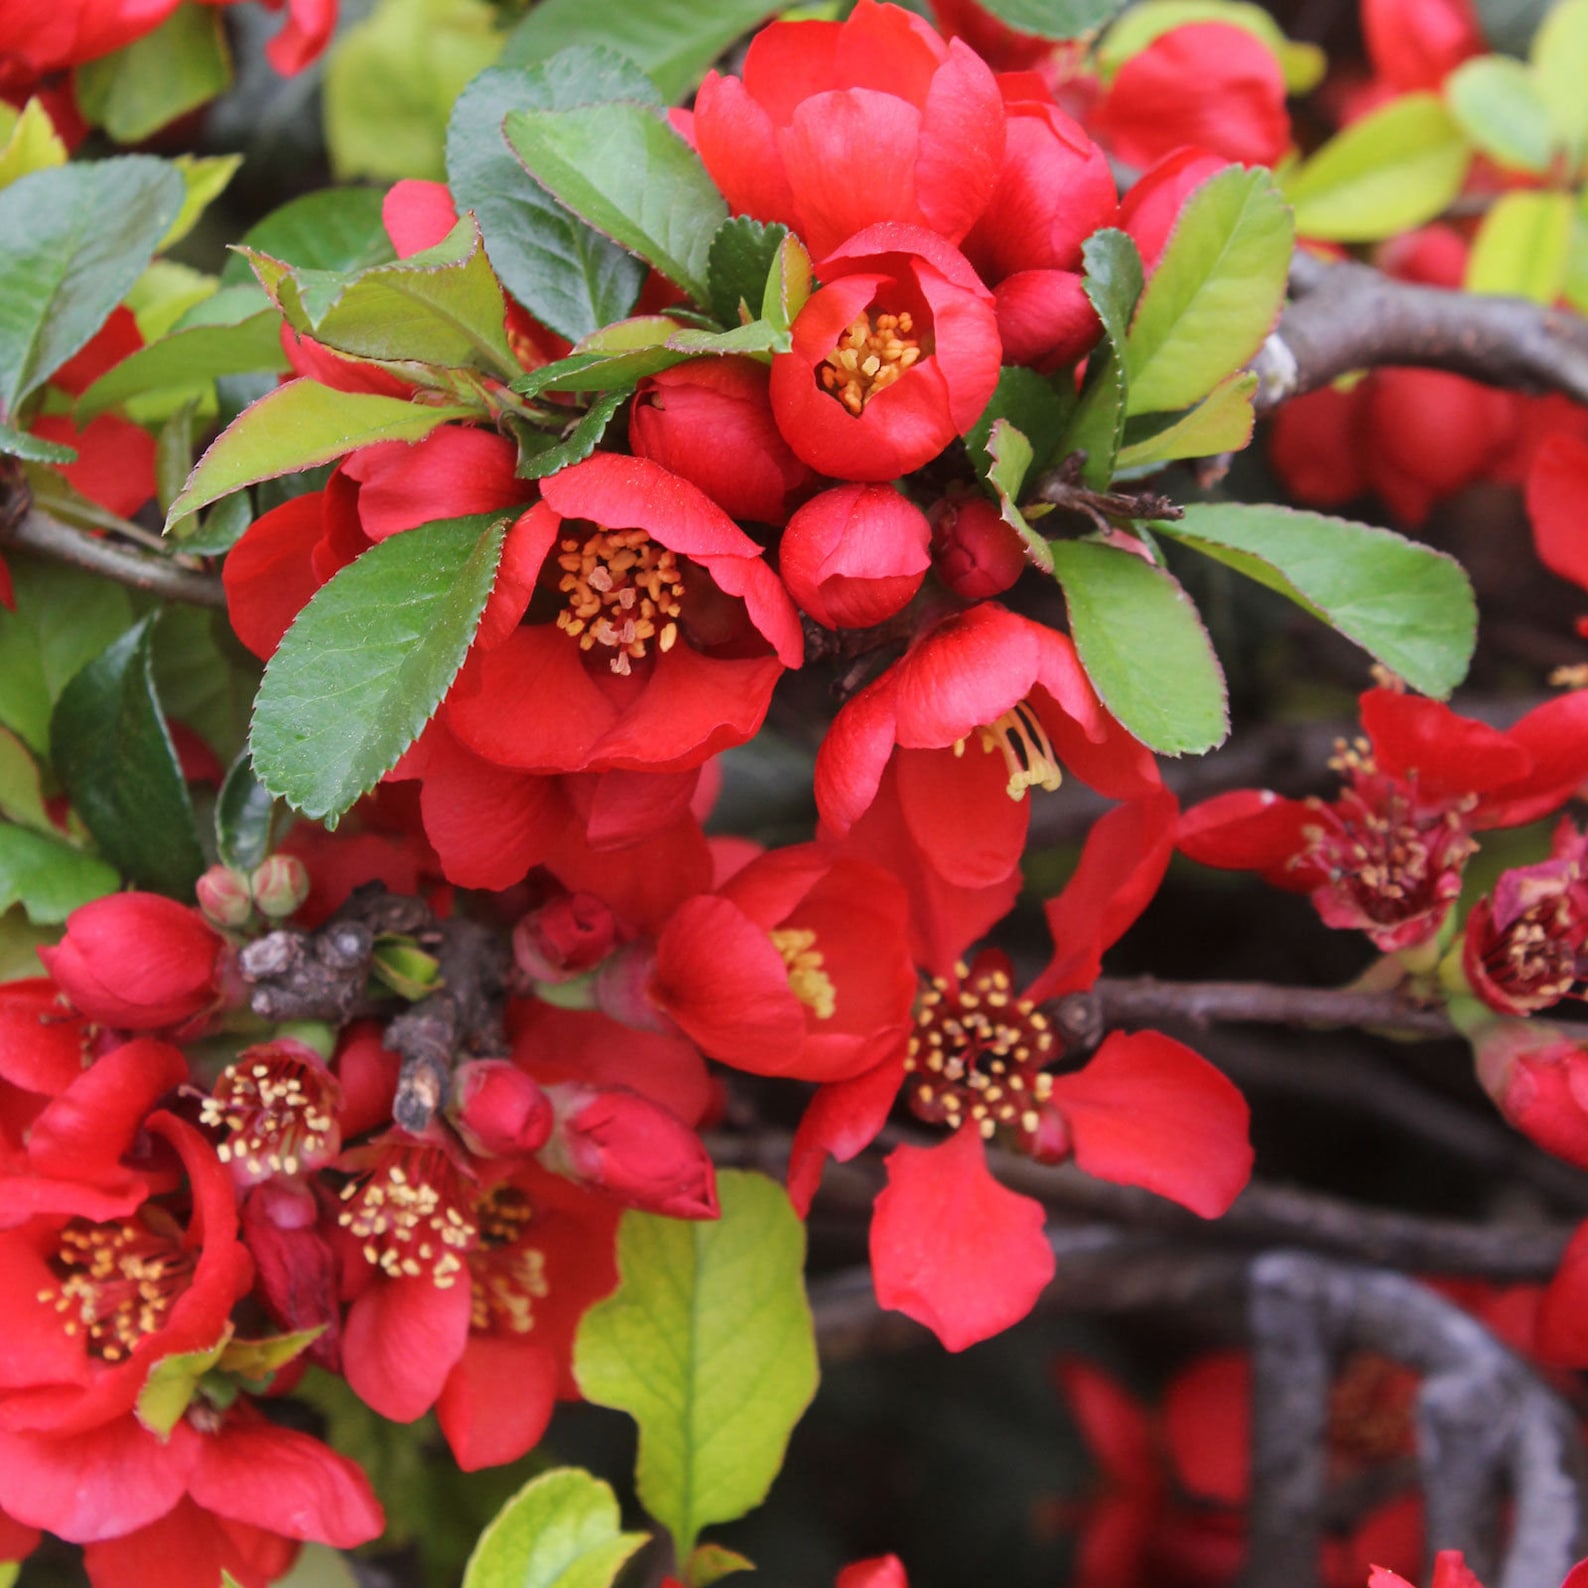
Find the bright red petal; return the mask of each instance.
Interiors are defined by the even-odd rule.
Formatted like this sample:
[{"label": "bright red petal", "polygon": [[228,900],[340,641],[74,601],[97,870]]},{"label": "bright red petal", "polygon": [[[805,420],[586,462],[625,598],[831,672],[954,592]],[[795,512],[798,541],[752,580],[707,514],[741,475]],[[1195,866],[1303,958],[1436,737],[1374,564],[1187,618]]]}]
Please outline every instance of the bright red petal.
[{"label": "bright red petal", "polygon": [[343,1342],[344,1367],[349,1386],[372,1408],[395,1422],[412,1422],[434,1405],[468,1338],[471,1309],[471,1288],[466,1281],[441,1290],[429,1278],[375,1281],[349,1308]]},{"label": "bright red petal", "polygon": [[[555,1405],[558,1375],[557,1364],[550,1352],[530,1339],[471,1335],[463,1355],[448,1377],[436,1407],[439,1421],[457,1464],[465,1472],[516,1461],[539,1443]],[[512,1394],[503,1394],[503,1386],[511,1384]]]}]

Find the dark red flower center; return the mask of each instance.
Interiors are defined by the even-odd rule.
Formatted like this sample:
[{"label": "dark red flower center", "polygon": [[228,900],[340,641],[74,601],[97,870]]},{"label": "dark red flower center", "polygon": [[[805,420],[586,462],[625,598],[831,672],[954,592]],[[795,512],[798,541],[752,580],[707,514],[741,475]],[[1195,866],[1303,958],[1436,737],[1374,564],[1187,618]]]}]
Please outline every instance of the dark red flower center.
[{"label": "dark red flower center", "polygon": [[918,1118],[956,1128],[968,1119],[989,1139],[1001,1126],[1031,1137],[1039,1126],[1039,1106],[1050,1096],[1052,1081],[1043,1069],[1058,1056],[1058,1043],[1049,1021],[1030,999],[1014,997],[1008,972],[999,965],[980,964],[973,970],[962,963],[956,966],[956,983],[935,977],[917,1007],[916,1030],[907,1044],[905,1096]]},{"label": "dark red flower center", "polygon": [[818,370],[822,388],[839,401],[852,415],[858,416],[876,394],[894,383],[924,355],[925,350],[915,328],[914,316],[908,311],[893,313],[870,311],[854,319]]},{"label": "dark red flower center", "polygon": [[1535,1012],[1557,1003],[1568,994],[1578,978],[1577,962],[1585,931],[1565,886],[1536,900],[1501,930],[1491,920],[1481,940],[1481,962],[1485,973],[1507,998],[1519,1008]]},{"label": "dark red flower center", "polygon": [[586,539],[563,538],[557,563],[563,573],[556,588],[567,598],[556,625],[577,640],[582,651],[602,647],[613,673],[627,675],[633,662],[645,658],[652,643],[664,654],[676,643],[684,584],[676,556],[641,529],[610,530],[596,525]]},{"label": "dark red flower center", "polygon": [[[1023,700],[988,724],[975,729],[983,753],[1001,752],[1010,777],[1005,791],[1017,802],[1034,786],[1053,792],[1062,785],[1062,772],[1050,739],[1035,711],[1027,701]],[[964,757],[969,738],[961,738],[953,746],[956,757]]]},{"label": "dark red flower center", "polygon": [[238,1166],[254,1181],[278,1174],[292,1175],[320,1168],[334,1156],[341,1143],[336,1121],[337,1083],[323,1067],[290,1054],[266,1050],[247,1055],[224,1071],[202,1107],[201,1120],[207,1127],[224,1128],[228,1136],[216,1147],[220,1161]]},{"label": "dark red flower center", "polygon": [[479,1232],[461,1176],[441,1149],[405,1146],[388,1149],[369,1173],[344,1187],[339,1223],[361,1242],[364,1259],[391,1278],[428,1278],[439,1289],[450,1288],[464,1271],[466,1255],[476,1246]]},{"label": "dark red flower center", "polygon": [[125,1358],[142,1338],[160,1329],[176,1300],[190,1286],[198,1255],[184,1246],[181,1227],[162,1209],[148,1205],[128,1220],[102,1225],[75,1217],[60,1232],[59,1245],[48,1263],[56,1282],[38,1292],[38,1298],[63,1315],[67,1335],[85,1334],[89,1354],[112,1364]]},{"label": "dark red flower center", "polygon": [[469,1255],[468,1263],[472,1292],[471,1329],[481,1332],[525,1334],[534,1328],[534,1303],[548,1296],[544,1253],[527,1244],[527,1232],[536,1220],[533,1204],[527,1193],[512,1186],[497,1187],[475,1207],[481,1242]]}]

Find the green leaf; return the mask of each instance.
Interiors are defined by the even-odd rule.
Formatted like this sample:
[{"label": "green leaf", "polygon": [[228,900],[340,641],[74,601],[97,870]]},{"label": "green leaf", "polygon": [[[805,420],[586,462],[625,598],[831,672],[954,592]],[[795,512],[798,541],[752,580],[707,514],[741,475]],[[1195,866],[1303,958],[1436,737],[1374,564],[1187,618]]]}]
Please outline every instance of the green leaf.
[{"label": "green leaf", "polygon": [[274,798],[254,775],[249,754],[245,750],[233,762],[222,784],[215,808],[215,829],[218,855],[222,863],[242,871],[253,871],[270,853],[276,805]]},{"label": "green leaf", "polygon": [[586,1399],[630,1412],[639,1425],[637,1492],[647,1511],[673,1533],[678,1559],[688,1559],[701,1528],[740,1516],[763,1499],[779,1468],[790,1432],[815,1392],[817,1377],[813,1324],[803,1289],[804,1230],[781,1187],[761,1175],[726,1170],[716,1177],[722,1218],[715,1222],[680,1221],[634,1211],[623,1214],[618,1237],[619,1288],[587,1312],[577,1333],[574,1373]]},{"label": "green leaf", "polygon": [[998,384],[983,413],[966,433],[965,442],[976,474],[986,480],[995,460],[986,446],[996,419],[1006,419],[1028,442],[1034,467],[1042,468],[1051,463],[1073,400],[1067,403],[1051,381],[1027,368],[1007,365],[1001,371]]},{"label": "green leaf", "polygon": [[221,156],[201,157],[183,154],[171,161],[183,179],[185,192],[183,206],[159,244],[159,250],[163,252],[188,235],[204,212],[225,190],[241,165],[243,157],[237,154]]},{"label": "green leaf", "polygon": [[512,32],[503,56],[504,64],[525,64],[545,60],[567,47],[597,43],[622,53],[646,71],[667,103],[677,103],[693,90],[715,60],[736,40],[756,27],[782,7],[764,0],[648,0],[641,6],[630,0],[541,0]]},{"label": "green leaf", "polygon": [[137,1397],[135,1412],[140,1425],[166,1440],[189,1406],[203,1376],[213,1368],[222,1355],[231,1333],[231,1325],[227,1324],[221,1339],[214,1346],[165,1356],[153,1365]]},{"label": "green leaf", "polygon": [[222,555],[235,545],[253,522],[253,512],[246,489],[221,498],[198,524],[191,516],[187,522],[193,526],[187,533],[176,533],[178,549],[186,553],[202,555]]},{"label": "green leaf", "polygon": [[617,389],[600,394],[565,437],[541,449],[524,453],[516,471],[519,478],[538,479],[582,461],[592,453],[602,438],[614,415],[630,395],[628,389]]},{"label": "green leaf", "polygon": [[332,823],[380,780],[423,729],[463,663],[496,575],[507,517],[487,515],[431,522],[378,543],[319,590],[300,613],[269,663],[256,702],[250,740],[256,774],[265,787],[307,816]]},{"label": "green leaf", "polygon": [[1174,28],[1199,22],[1220,22],[1243,29],[1265,44],[1280,63],[1288,92],[1293,95],[1307,94],[1321,82],[1328,63],[1323,51],[1314,45],[1290,41],[1269,12],[1247,0],[1140,0],[1112,25],[1096,50],[1096,61],[1105,82],[1110,81],[1124,62]]},{"label": "green leaf", "polygon": [[1110,482],[1124,430],[1128,392],[1128,377],[1123,353],[1130,321],[1142,292],[1144,276],[1139,253],[1129,235],[1117,229],[1104,229],[1089,237],[1083,247],[1084,289],[1104,328],[1105,340],[1093,354],[1082,393],[1060,448],[1061,456],[1077,451],[1086,454],[1081,479],[1093,489],[1105,489]]},{"label": "green leaf", "polygon": [[1456,560],[1384,529],[1314,513],[1260,505],[1206,503],[1186,507],[1180,522],[1154,524],[1154,531],[1181,540],[1287,596],[1358,645],[1417,690],[1441,699],[1464,678],[1475,644],[1476,608],[1470,583]]},{"label": "green leaf", "polygon": [[43,925],[59,925],[77,907],[115,891],[121,883],[117,871],[104,861],[39,832],[0,821],[0,914],[19,903],[33,922]]},{"label": "green leaf", "polygon": [[1554,141],[1566,150],[1573,162],[1579,162],[1588,151],[1588,97],[1583,90],[1588,78],[1588,0],[1560,0],[1547,11],[1529,49],[1537,94],[1545,105]]},{"label": "green leaf", "polygon": [[502,124],[509,111],[566,109],[618,99],[657,104],[654,86],[630,61],[606,49],[582,48],[565,52],[549,63],[527,69],[497,68],[486,71],[469,84],[454,106],[447,131],[446,158],[450,186],[457,206],[476,212],[489,256],[503,284],[541,322],[573,342],[628,314],[645,282],[645,264],[599,234],[550,196],[525,170],[505,142]]},{"label": "green leaf", "polygon": [[708,1588],[729,1575],[755,1570],[754,1563],[738,1552],[716,1543],[705,1543],[695,1549],[685,1564],[684,1579],[689,1588]]},{"label": "green leaf", "polygon": [[657,113],[639,105],[616,103],[557,111],[509,111],[505,121],[506,138],[531,175],[565,205],[621,245],[652,264],[697,303],[706,303],[708,259],[712,235],[727,216],[727,205],[693,151]]},{"label": "green leaf", "polygon": [[532,397],[548,391],[575,392],[627,390],[641,379],[697,357],[736,354],[760,355],[788,349],[788,333],[760,319],[726,332],[712,332],[680,327],[676,322],[660,315],[622,322],[585,340],[573,354],[531,371],[511,383],[513,391]]},{"label": "green leaf", "polygon": [[220,1372],[254,1383],[266,1381],[278,1370],[303,1354],[326,1331],[323,1325],[255,1339],[230,1338],[225,1344],[217,1363]]},{"label": "green leaf", "polygon": [[730,328],[741,323],[741,317],[754,318],[755,307],[763,301],[770,277],[789,229],[780,223],[761,223],[745,215],[726,219],[713,236],[708,255],[708,308],[721,323]]},{"label": "green leaf", "polygon": [[478,418],[478,411],[469,407],[420,404],[381,395],[337,391],[305,378],[280,386],[248,407],[202,456],[167,515],[168,524],[245,486],[335,460],[359,447],[386,440],[417,441],[448,420]]},{"label": "green leaf", "polygon": [[1137,470],[1179,459],[1203,457],[1240,450],[1250,443],[1255,420],[1251,400],[1257,386],[1257,376],[1244,373],[1228,377],[1200,403],[1179,415],[1149,415],[1127,423],[1124,443],[1116,459],[1116,468]]},{"label": "green leaf", "polygon": [[1063,541],[1052,544],[1054,571],[1064,591],[1071,632],[1080,660],[1103,702],[1128,731],[1156,752],[1172,755],[1204,753],[1223,741],[1228,731],[1227,695],[1222,670],[1196,608],[1171,574],[1127,550],[1094,542]]},{"label": "green leaf", "polygon": [[48,753],[50,713],[72,676],[133,623],[132,605],[126,589],[85,572],[58,563],[7,553],[15,588],[16,610],[0,609],[0,719],[38,755]]},{"label": "green leaf", "polygon": [[121,144],[138,144],[183,115],[217,97],[231,84],[231,59],[218,9],[207,5],[183,4],[174,9],[159,27],[121,49],[78,66],[75,77],[77,97],[86,119]]},{"label": "green leaf", "polygon": [[[299,267],[353,272],[395,259],[395,253],[382,221],[383,193],[367,187],[333,187],[300,196],[271,212],[242,235],[241,246]],[[253,276],[245,254],[233,251],[221,272],[222,286],[253,284]]]},{"label": "green leaf", "polygon": [[522,368],[507,343],[503,322],[506,305],[474,218],[466,214],[439,244],[398,262],[369,267],[354,273],[295,268],[262,254],[248,255],[259,281],[293,329],[354,357],[391,361],[410,360],[441,368],[475,367],[500,376],[515,376]]},{"label": "green leaf", "polygon": [[23,106],[0,149],[0,188],[7,186],[22,176],[34,171],[66,165],[69,153],[42,101],[33,97]]},{"label": "green leaf", "polygon": [[78,454],[75,448],[49,441],[0,421],[0,453],[28,461],[51,464],[64,464],[76,461]]},{"label": "green leaf", "polygon": [[1479,229],[1468,260],[1465,283],[1467,291],[1529,298],[1545,306],[1555,303],[1565,290],[1571,252],[1574,214],[1573,196],[1568,193],[1518,190],[1502,194],[1490,208]]},{"label": "green leaf", "polygon": [[0,727],[0,817],[51,837],[58,835],[45,807],[39,770],[31,754],[21,739],[6,729]]},{"label": "green leaf", "polygon": [[1294,208],[1296,230],[1303,236],[1347,242],[1376,241],[1436,219],[1460,193],[1473,152],[1458,123],[1435,94],[1420,92],[1403,95],[1349,125],[1286,175],[1283,188]]},{"label": "green leaf", "polygon": [[155,688],[152,647],[154,614],[142,620],[78,672],[63,692],[51,720],[51,760],[75,810],[108,860],[139,886],[186,898],[206,863],[196,835],[193,809]]},{"label": "green leaf", "polygon": [[1122,8],[1124,0],[981,0],[981,8],[1015,30],[1055,40],[1079,38],[1096,31]]},{"label": "green leaf", "polygon": [[1178,410],[1201,399],[1256,352],[1274,324],[1283,303],[1295,235],[1289,211],[1265,170],[1232,167],[1211,177],[1185,200],[1159,263],[1143,291],[1125,346],[1129,385],[1127,410],[1130,414]]},{"label": "green leaf", "polygon": [[990,462],[985,481],[993,490],[999,503],[1001,517],[1020,535],[1028,559],[1045,573],[1052,573],[1051,553],[1046,539],[1031,527],[1018,505],[1017,499],[1032,465],[1033,451],[1028,438],[1007,419],[1001,417],[993,421],[986,442],[986,452]]},{"label": "green leaf", "polygon": [[1445,105],[1474,147],[1505,167],[1542,174],[1549,168],[1553,138],[1550,110],[1542,96],[1537,75],[1520,62],[1505,56],[1491,55],[1469,59],[1448,76],[1444,85]]},{"label": "green leaf", "polygon": [[37,170],[0,191],[0,418],[15,413],[18,403],[84,346],[133,285],[184,202],[181,176],[170,165],[144,155]]},{"label": "green leaf", "polygon": [[608,1588],[625,1562],[649,1539],[645,1533],[622,1533],[619,1506],[609,1486],[577,1468],[558,1468],[535,1477],[510,1499],[482,1533],[464,1571],[463,1588]]},{"label": "green leaf", "polygon": [[788,330],[810,296],[813,286],[811,257],[796,235],[788,234],[781,244],[768,276],[761,311],[762,320],[781,330]]},{"label": "green leaf", "polygon": [[195,730],[223,762],[229,762],[243,746],[249,711],[261,671],[259,662],[236,642],[224,615],[206,609],[173,604],[163,612],[154,637],[155,685],[165,714]]}]

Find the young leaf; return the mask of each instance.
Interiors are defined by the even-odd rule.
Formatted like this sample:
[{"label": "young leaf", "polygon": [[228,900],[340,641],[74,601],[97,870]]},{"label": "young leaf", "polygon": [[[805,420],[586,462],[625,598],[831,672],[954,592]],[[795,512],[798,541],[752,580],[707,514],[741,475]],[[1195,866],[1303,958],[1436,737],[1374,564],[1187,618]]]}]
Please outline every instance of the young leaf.
[{"label": "young leaf", "polygon": [[1063,396],[1048,379],[1025,367],[1007,366],[1001,370],[998,384],[985,410],[964,438],[976,474],[986,480],[994,461],[986,446],[995,420],[1002,418],[1014,426],[1029,442],[1034,466],[1041,469],[1051,462],[1074,399],[1067,391]]},{"label": "young leaf", "polygon": [[219,12],[215,8],[183,5],[172,11],[160,26],[113,53],[85,62],[75,71],[75,92],[86,120],[104,129],[117,144],[139,144],[179,117],[217,97],[231,84],[231,57]]},{"label": "young leaf", "polygon": [[1080,38],[1097,30],[1122,8],[1124,0],[982,0],[982,8],[1013,29],[1046,38],[1060,40]]},{"label": "young leaf", "polygon": [[1435,94],[1420,92],[1403,95],[1349,125],[1285,177],[1284,191],[1294,208],[1296,230],[1303,236],[1347,242],[1374,241],[1423,224],[1439,216],[1460,192],[1473,152],[1458,123]]},{"label": "young leaf", "polygon": [[507,139],[529,173],[565,205],[622,246],[651,263],[698,304],[708,301],[707,269],[711,238],[727,214],[727,206],[696,154],[658,114],[635,104],[618,103],[559,111],[510,111],[504,124]]},{"label": "young leaf", "polygon": [[1194,605],[1170,573],[1128,551],[1096,542],[1063,541],[1052,544],[1054,571],[1064,591],[1071,633],[1081,661],[1104,704],[1132,734],[1157,752],[1172,755],[1203,753],[1221,743],[1228,733],[1227,695],[1222,669]]},{"label": "young leaf", "polygon": [[184,200],[181,210],[161,240],[159,251],[164,252],[188,235],[204,212],[225,190],[241,165],[243,158],[240,154],[206,157],[178,155],[172,162],[184,181]]},{"label": "young leaf", "polygon": [[62,444],[49,441],[0,421],[0,453],[33,462],[59,464],[75,462],[78,456],[77,449]]},{"label": "young leaf", "polygon": [[1257,385],[1257,376],[1244,373],[1228,377],[1199,404],[1179,415],[1153,415],[1136,422],[1127,422],[1124,441],[1115,464],[1119,470],[1145,468],[1180,459],[1202,457],[1240,450],[1250,442],[1255,418],[1251,400]]},{"label": "young leaf", "polygon": [[14,413],[19,403],[84,346],[134,284],[183,204],[184,188],[180,175],[168,164],[144,155],[44,169],[23,177],[0,192],[0,419]]},{"label": "young leaf", "polygon": [[[274,257],[297,267],[354,272],[395,259],[395,253],[382,221],[383,194],[368,187],[333,187],[306,194],[277,208],[254,225],[241,238],[241,247]],[[221,272],[222,287],[254,283],[246,255],[233,251]]]},{"label": "young leaf", "polygon": [[1201,399],[1251,357],[1266,337],[1282,307],[1294,238],[1289,212],[1266,171],[1230,168],[1205,181],[1185,202],[1157,268],[1144,289],[1125,344],[1129,379],[1128,412],[1132,414],[1180,410]]},{"label": "young leaf", "polygon": [[689,1588],[709,1588],[729,1575],[755,1570],[754,1563],[738,1552],[716,1543],[704,1543],[695,1549],[685,1564],[684,1578]]},{"label": "young leaf", "polygon": [[653,85],[633,63],[609,50],[585,47],[565,51],[549,63],[524,70],[500,67],[483,72],[467,87],[454,105],[447,133],[446,164],[454,203],[477,214],[490,260],[506,288],[545,325],[574,342],[630,313],[646,277],[644,263],[596,232],[547,193],[514,156],[503,136],[503,120],[510,111],[566,109],[616,100],[659,105]]},{"label": "young leaf", "polygon": [[761,316],[764,321],[781,331],[788,331],[809,297],[813,287],[811,258],[804,246],[791,232],[783,239],[768,275],[762,302]]},{"label": "young leaf", "polygon": [[1001,417],[993,421],[985,443],[990,464],[985,478],[998,498],[1001,516],[1022,538],[1027,558],[1045,573],[1053,572],[1050,550],[1046,539],[1030,526],[1017,504],[1017,499],[1031,468],[1034,453],[1028,438],[1007,419]]},{"label": "young leaf", "polygon": [[617,1501],[609,1485],[576,1468],[557,1468],[537,1476],[511,1497],[481,1534],[464,1571],[463,1588],[608,1588],[625,1562],[649,1539],[645,1533],[623,1533]]},{"label": "young leaf", "polygon": [[1128,395],[1128,379],[1124,353],[1127,331],[1142,290],[1144,278],[1140,256],[1130,235],[1116,229],[1105,229],[1090,236],[1083,247],[1084,289],[1103,325],[1106,339],[1093,354],[1085,385],[1059,451],[1062,456],[1077,451],[1086,454],[1081,478],[1090,487],[1105,490],[1112,478],[1115,460],[1123,435]]},{"label": "young leaf", "polygon": [[1505,56],[1487,55],[1468,60],[1451,73],[1444,84],[1444,102],[1472,145],[1506,167],[1542,174],[1549,168],[1553,138],[1550,109],[1541,94],[1536,74],[1520,62]]},{"label": "young leaf", "polygon": [[241,487],[338,459],[355,448],[386,440],[417,441],[449,420],[478,418],[475,408],[424,405],[382,395],[339,392],[307,379],[297,379],[275,389],[246,409],[201,457],[167,515],[167,525]]},{"label": "young leaf", "polygon": [[1554,141],[1563,147],[1572,161],[1580,161],[1588,148],[1588,100],[1584,94],[1584,84],[1588,77],[1588,0],[1562,0],[1549,8],[1528,50],[1537,90],[1547,110]]},{"label": "young leaf", "polygon": [[639,1424],[638,1495],[647,1510],[673,1534],[678,1559],[687,1561],[702,1527],[738,1517],[762,1500],[779,1468],[790,1432],[815,1392],[817,1374],[813,1326],[803,1289],[804,1230],[781,1187],[759,1175],[727,1170],[716,1178],[722,1217],[716,1222],[688,1222],[632,1211],[623,1214],[618,1241],[619,1289],[584,1315],[575,1345],[575,1375],[586,1399],[630,1412]]},{"label": "young leaf", "polygon": [[527,453],[522,457],[516,471],[518,477],[530,479],[542,478],[583,460],[591,454],[600,441],[617,410],[631,395],[627,387],[600,394],[567,436],[540,450]]},{"label": "young leaf", "polygon": [[105,861],[71,847],[56,838],[7,823],[0,823],[0,915],[19,903],[33,922],[42,925],[59,925],[79,906],[115,891],[121,883],[117,871]]},{"label": "young leaf", "polygon": [[324,585],[299,614],[268,665],[255,705],[250,741],[256,774],[265,787],[304,815],[333,823],[391,767],[426,725],[463,663],[496,575],[507,518],[487,514],[432,522],[382,541]]},{"label": "young leaf", "polygon": [[666,103],[677,103],[695,88],[712,63],[734,42],[781,8],[765,0],[648,0],[641,6],[630,0],[541,0],[515,29],[504,52],[503,63],[517,65],[544,60],[573,45],[600,44],[622,53],[646,71]]},{"label": "young leaf", "polygon": [[1207,503],[1188,506],[1179,522],[1154,524],[1155,532],[1178,539],[1289,597],[1361,647],[1419,691],[1443,699],[1464,677],[1476,640],[1476,607],[1470,583],[1460,565],[1448,556],[1383,529],[1319,514],[1265,505]]},{"label": "young leaf", "polygon": [[215,808],[215,827],[218,856],[224,864],[242,870],[251,870],[260,865],[270,852],[275,800],[254,775],[249,755],[245,750],[233,762],[222,784]]},{"label": "young leaf", "polygon": [[1518,191],[1502,194],[1490,207],[1474,240],[1464,283],[1467,291],[1529,298],[1548,307],[1565,291],[1571,250],[1574,216],[1573,196],[1563,192]]},{"label": "young leaf", "polygon": [[708,255],[708,308],[723,325],[731,328],[741,323],[741,309],[747,309],[752,319],[766,292],[769,278],[789,229],[780,223],[761,223],[745,215],[726,219],[713,236]]},{"label": "young leaf", "polygon": [[69,153],[42,101],[32,97],[22,109],[0,148],[0,188],[7,186],[29,172],[65,165],[69,158]]},{"label": "young leaf", "polygon": [[155,688],[152,647],[154,614],[142,620],[79,671],[62,693],[50,725],[50,758],[75,810],[108,860],[137,885],[178,897],[188,898],[205,864],[189,796]]}]

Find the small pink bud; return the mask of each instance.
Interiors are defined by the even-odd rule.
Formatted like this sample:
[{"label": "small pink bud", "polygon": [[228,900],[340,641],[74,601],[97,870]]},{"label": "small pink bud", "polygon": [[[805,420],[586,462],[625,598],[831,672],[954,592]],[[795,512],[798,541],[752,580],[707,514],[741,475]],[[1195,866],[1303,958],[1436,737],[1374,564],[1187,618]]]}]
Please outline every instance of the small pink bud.
[{"label": "small pink bud", "polygon": [[713,1164],[698,1136],[662,1105],[628,1089],[561,1085],[551,1088],[558,1116],[557,1128],[544,1160],[548,1166],[629,1206],[677,1218],[710,1220],[719,1216]]},{"label": "small pink bud", "polygon": [[471,1150],[484,1156],[512,1157],[531,1154],[543,1147],[552,1133],[554,1116],[551,1104],[537,1083],[507,1060],[473,1060],[459,1065],[454,1074],[454,1117],[457,1128]]},{"label": "small pink bud", "polygon": [[607,904],[592,895],[577,893],[558,898],[523,917],[513,932],[513,949],[516,962],[525,975],[536,982],[557,982],[569,980],[593,968],[611,953],[617,934],[617,921]]},{"label": "small pink bud", "polygon": [[198,880],[195,889],[200,908],[206,919],[216,926],[224,929],[243,927],[253,914],[253,902],[247,878],[237,871],[222,865],[211,866]]},{"label": "small pink bud", "polygon": [[934,504],[928,515],[932,528],[932,555],[939,578],[957,594],[967,599],[985,599],[1009,589],[1018,579],[1027,562],[1019,534],[1002,519],[996,506],[984,497],[951,495]]},{"label": "small pink bud", "polygon": [[293,914],[307,899],[310,889],[310,879],[304,863],[295,856],[279,853],[270,856],[253,872],[251,883],[254,901],[262,913],[273,919],[283,919]]}]

